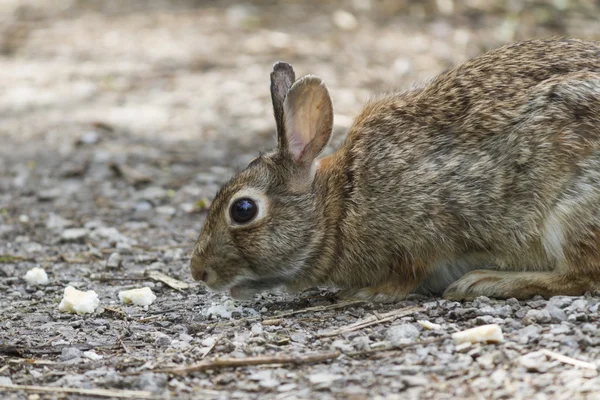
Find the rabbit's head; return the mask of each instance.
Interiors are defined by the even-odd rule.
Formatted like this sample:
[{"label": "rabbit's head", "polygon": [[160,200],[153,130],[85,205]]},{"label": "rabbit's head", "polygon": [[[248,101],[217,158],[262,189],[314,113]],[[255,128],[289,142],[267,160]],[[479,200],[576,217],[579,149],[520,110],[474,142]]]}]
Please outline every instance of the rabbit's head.
[{"label": "rabbit's head", "polygon": [[320,237],[319,227],[322,219],[318,212],[317,197],[313,188],[313,182],[317,167],[316,157],[322,152],[330,139],[333,123],[332,103],[324,83],[317,77],[307,76],[296,81],[294,71],[289,64],[280,62],[275,64],[271,76],[271,93],[277,129],[277,148],[256,158],[242,171],[223,186],[217,194],[208,213],[201,233],[192,255],[190,266],[194,279],[203,281],[214,291],[230,291],[232,297],[245,298],[260,291],[282,285],[292,284],[314,252]]}]

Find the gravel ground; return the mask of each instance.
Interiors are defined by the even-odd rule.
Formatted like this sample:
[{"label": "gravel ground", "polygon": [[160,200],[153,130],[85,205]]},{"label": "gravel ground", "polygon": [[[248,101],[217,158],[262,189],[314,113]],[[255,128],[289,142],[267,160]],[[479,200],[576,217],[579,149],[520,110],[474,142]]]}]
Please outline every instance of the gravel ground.
[{"label": "gravel ground", "polygon": [[[96,394],[140,398],[211,398],[488,399],[600,399],[599,295],[499,301],[484,298],[462,303],[415,296],[397,304],[342,303],[325,287],[294,296],[268,292],[251,301],[232,303],[190,279],[187,258],[217,187],[273,140],[274,130],[268,90],[268,76],[272,63],[280,58],[293,63],[299,75],[314,73],[325,78],[336,106],[334,148],[363,102],[371,93],[425,79],[458,62],[504,42],[528,37],[564,34],[600,38],[597,1],[518,2],[388,1],[275,2],[236,3],[221,1],[34,1],[4,0],[0,4],[0,308],[0,397],[10,399],[87,398],[93,395],[10,390],[7,385],[114,390]],[[66,286],[97,291],[102,305],[93,314],[80,316],[59,312],[58,305]],[[501,325],[505,341],[495,344],[455,345],[451,333],[488,323]],[[158,371],[226,357],[269,362],[261,366],[214,366],[208,370],[180,374]],[[149,286],[158,298],[149,306],[122,305],[117,297],[119,290]],[[42,286],[26,284],[24,274],[34,266],[46,269],[50,282]],[[177,289],[149,276],[149,271],[159,271],[185,284]],[[587,362],[576,367],[539,351],[546,350]],[[371,325],[350,331],[335,331],[366,319]],[[299,364],[316,355],[329,360]],[[421,320],[440,325],[431,330],[424,329]]]}]

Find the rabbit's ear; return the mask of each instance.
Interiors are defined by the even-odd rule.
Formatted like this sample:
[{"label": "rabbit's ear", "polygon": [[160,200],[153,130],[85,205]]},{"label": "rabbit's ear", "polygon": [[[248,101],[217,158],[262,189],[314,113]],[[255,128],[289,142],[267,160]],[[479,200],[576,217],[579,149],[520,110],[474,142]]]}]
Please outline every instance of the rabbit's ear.
[{"label": "rabbit's ear", "polygon": [[314,160],[325,148],[331,136],[333,125],[333,112],[331,99],[324,83],[317,77],[309,75],[295,82],[288,92],[284,102],[284,123],[287,145],[287,151],[291,153],[297,163],[306,165],[311,164]]},{"label": "rabbit's ear", "polygon": [[287,143],[284,124],[284,103],[287,93],[295,81],[295,74],[291,65],[284,62],[278,62],[273,65],[273,70],[270,75],[271,84],[270,88],[273,107],[277,130],[277,136],[278,148],[281,149],[287,147]]}]

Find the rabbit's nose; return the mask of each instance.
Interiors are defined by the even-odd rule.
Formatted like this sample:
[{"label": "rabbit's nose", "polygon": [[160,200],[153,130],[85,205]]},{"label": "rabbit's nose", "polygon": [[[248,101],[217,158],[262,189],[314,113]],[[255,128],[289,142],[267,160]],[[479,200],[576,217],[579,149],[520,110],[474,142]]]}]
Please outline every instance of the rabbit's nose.
[{"label": "rabbit's nose", "polygon": [[190,264],[191,273],[194,280],[198,280],[201,281],[206,282],[208,278],[208,274],[205,268],[202,264],[202,263],[198,261],[197,257],[192,257]]}]

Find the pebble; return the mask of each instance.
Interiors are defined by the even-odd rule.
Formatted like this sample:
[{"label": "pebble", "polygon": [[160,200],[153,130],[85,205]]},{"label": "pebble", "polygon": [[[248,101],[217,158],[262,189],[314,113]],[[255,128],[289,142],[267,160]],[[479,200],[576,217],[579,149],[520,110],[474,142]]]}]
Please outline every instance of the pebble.
[{"label": "pebble", "polygon": [[167,385],[168,379],[168,375],[160,373],[144,372],[139,377],[136,385],[139,389],[155,393],[160,391]]},{"label": "pebble", "polygon": [[155,338],[154,343],[157,347],[164,347],[168,346],[172,343],[172,339],[167,335],[163,333],[159,332],[155,332],[154,334]]},{"label": "pebble", "polygon": [[61,234],[61,239],[66,242],[70,242],[81,241],[87,236],[88,232],[88,230],[83,228],[68,228],[70,229],[65,229]]},{"label": "pebble", "polygon": [[116,252],[113,252],[109,257],[106,262],[106,268],[113,269],[119,268],[120,267],[122,262],[122,258],[120,254]]},{"label": "pebble", "polygon": [[46,221],[46,228],[50,230],[62,230],[72,225],[74,223],[73,222],[58,215],[53,213],[50,213]]},{"label": "pebble", "polygon": [[552,321],[552,317],[547,309],[537,310],[533,309],[528,311],[523,319],[523,323],[527,324],[540,323],[548,323]]},{"label": "pebble", "polygon": [[38,191],[38,195],[37,196],[40,201],[50,201],[60,197],[61,193],[61,189],[59,188],[52,188],[50,189],[46,189]]},{"label": "pebble", "polygon": [[99,227],[92,231],[89,235],[91,240],[97,241],[106,240],[111,246],[115,246],[117,243],[122,242],[128,243],[129,239],[125,236],[120,233],[116,228],[112,227]]},{"label": "pebble", "polygon": [[342,30],[346,31],[350,31],[356,29],[358,25],[358,21],[354,15],[344,10],[338,10],[333,13],[332,18],[335,25]]},{"label": "pebble", "polygon": [[13,384],[11,378],[4,376],[0,376],[0,385],[11,385]]},{"label": "pebble", "polygon": [[559,322],[564,321],[567,319],[567,315],[565,311],[557,306],[551,303],[547,303],[546,310],[549,314],[551,318],[552,322]]},{"label": "pebble", "polygon": [[81,358],[82,357],[82,353],[79,349],[72,347],[62,348],[60,359],[61,357],[61,360],[66,361],[77,358]]},{"label": "pebble", "polygon": [[394,325],[388,329],[385,335],[386,340],[392,343],[406,343],[415,341],[419,336],[419,330],[412,324],[407,323],[400,325]]},{"label": "pebble", "polygon": [[318,373],[309,375],[308,380],[309,378],[310,383],[314,385],[319,385],[330,384],[333,382],[342,378],[340,375],[323,372],[324,373]]},{"label": "pebble", "polygon": [[302,332],[295,332],[290,335],[290,339],[294,342],[304,344],[302,343],[306,343],[307,337],[306,333]]}]

